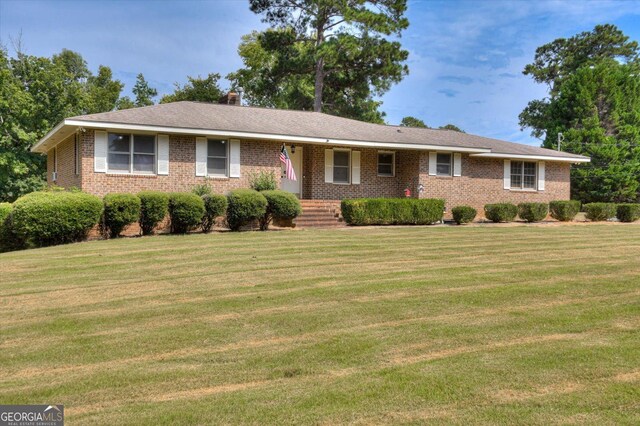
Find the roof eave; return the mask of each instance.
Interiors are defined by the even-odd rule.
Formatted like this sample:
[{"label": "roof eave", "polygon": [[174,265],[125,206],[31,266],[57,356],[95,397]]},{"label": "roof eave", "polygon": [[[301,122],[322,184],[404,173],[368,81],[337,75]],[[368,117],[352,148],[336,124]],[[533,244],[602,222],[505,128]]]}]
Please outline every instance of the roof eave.
[{"label": "roof eave", "polygon": [[489,152],[491,153],[474,153],[469,155],[473,157],[504,159],[526,159],[544,161],[575,163],[587,163],[592,160],[588,157],[580,156],[572,157],[528,154],[519,154],[497,153]]},{"label": "roof eave", "polygon": [[286,142],[362,147],[371,147],[405,149],[478,153],[490,153],[492,149],[486,148],[463,147],[443,145],[402,143],[367,141],[349,140],[276,134],[206,129],[163,126],[91,121],[67,119],[64,124],[76,127],[97,128],[101,129],[167,133],[174,134],[184,134],[202,136],[218,136],[250,139],[271,140]]},{"label": "roof eave", "polygon": [[66,126],[66,120],[63,120],[59,123],[52,129],[33,146],[30,149],[31,152],[44,153],[49,149],[44,149],[47,142],[53,137],[61,130]]}]

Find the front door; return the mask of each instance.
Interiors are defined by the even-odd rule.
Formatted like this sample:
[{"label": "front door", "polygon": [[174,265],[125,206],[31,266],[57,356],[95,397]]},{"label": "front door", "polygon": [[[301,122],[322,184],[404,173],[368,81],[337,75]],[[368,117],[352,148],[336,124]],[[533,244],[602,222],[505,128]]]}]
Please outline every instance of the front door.
[{"label": "front door", "polygon": [[286,178],[286,171],[283,163],[281,163],[281,189],[296,194],[300,199],[302,184],[302,161],[303,149],[301,146],[297,146],[293,149],[289,144],[285,147],[291,160],[297,179],[296,181],[292,180]]}]

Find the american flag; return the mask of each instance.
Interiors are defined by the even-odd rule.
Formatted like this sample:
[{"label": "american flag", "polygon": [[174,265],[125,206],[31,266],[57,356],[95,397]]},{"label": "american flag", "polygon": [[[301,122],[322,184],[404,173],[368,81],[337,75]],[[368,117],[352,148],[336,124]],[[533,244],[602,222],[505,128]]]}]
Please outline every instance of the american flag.
[{"label": "american flag", "polygon": [[286,178],[290,180],[297,181],[296,175],[293,166],[292,162],[287,152],[286,148],[283,144],[280,153],[280,160],[284,165],[286,169]]}]

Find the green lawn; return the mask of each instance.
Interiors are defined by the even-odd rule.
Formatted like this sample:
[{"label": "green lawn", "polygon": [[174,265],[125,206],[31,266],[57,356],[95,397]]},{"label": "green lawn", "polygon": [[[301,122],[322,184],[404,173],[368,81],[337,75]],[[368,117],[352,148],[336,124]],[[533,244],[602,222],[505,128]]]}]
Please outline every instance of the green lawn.
[{"label": "green lawn", "polygon": [[122,239],[0,254],[0,403],[64,403],[68,424],[345,423],[519,423],[640,424],[640,225],[574,226],[458,227],[431,227],[235,233]]}]

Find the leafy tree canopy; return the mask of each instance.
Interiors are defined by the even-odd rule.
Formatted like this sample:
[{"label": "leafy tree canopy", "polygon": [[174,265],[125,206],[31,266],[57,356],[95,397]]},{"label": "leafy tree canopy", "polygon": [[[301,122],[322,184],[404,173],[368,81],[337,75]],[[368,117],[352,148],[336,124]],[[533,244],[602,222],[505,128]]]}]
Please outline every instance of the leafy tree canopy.
[{"label": "leafy tree canopy", "polygon": [[75,115],[113,110],[123,85],[112,78],[111,70],[107,67],[100,67],[96,76],[92,75],[81,55],[75,52],[64,50],[50,58],[27,55],[18,48],[15,57],[10,57],[6,48],[0,45],[0,201],[12,201],[24,194],[44,186],[46,168],[44,156],[29,152],[30,147],[41,138],[56,124],[66,117]]},{"label": "leafy tree canopy", "polygon": [[400,126],[407,127],[429,128],[424,122],[424,121],[415,117],[411,116],[405,116],[401,121]]},{"label": "leafy tree canopy", "polygon": [[225,94],[219,85],[220,74],[214,73],[210,73],[206,78],[196,77],[188,77],[188,82],[182,87],[176,82],[174,93],[163,96],[160,103],[167,103],[179,101],[195,101],[216,103]]},{"label": "leafy tree canopy", "polygon": [[620,59],[626,61],[638,60],[638,41],[633,41],[614,25],[607,24],[605,25],[596,25],[592,31],[583,32],[567,39],[561,38],[537,48],[533,63],[526,65],[523,74],[532,76],[536,82],[549,84],[552,94],[556,93],[565,78],[569,77],[574,72],[581,67],[595,64],[604,59]]},{"label": "leafy tree canopy", "polygon": [[448,130],[455,131],[463,133],[467,133],[465,132],[457,126],[453,124],[447,124],[443,126],[438,127],[440,128],[438,129],[444,130]]},{"label": "leafy tree canopy", "polygon": [[373,98],[384,93],[407,74],[408,68],[404,63],[409,53],[402,49],[399,42],[386,40],[385,36],[399,35],[408,25],[405,0],[371,0],[355,1],[333,0],[250,0],[251,11],[263,15],[263,21],[269,23],[272,29],[260,33],[256,32],[244,37],[239,49],[245,67],[227,76],[236,87],[243,87],[248,101],[253,104],[283,108],[312,109],[342,116],[381,123],[383,115],[378,110],[380,103]]},{"label": "leafy tree canopy", "polygon": [[[557,149],[558,134],[563,133],[562,150],[591,157],[592,163],[573,167],[571,176],[572,196],[584,202],[602,201],[617,202],[631,202],[640,200],[640,64],[638,60],[638,43],[632,42],[613,25],[598,26],[591,32],[582,33],[567,40],[559,39],[539,49],[534,64],[528,65],[525,72],[550,85],[550,94],[548,98],[531,101],[520,115],[520,126],[531,128],[534,136],[543,139],[543,147]],[[556,46],[554,60],[537,61],[541,50],[551,50],[546,46]]]},{"label": "leafy tree canopy", "polygon": [[132,90],[133,93],[136,97],[134,104],[136,107],[149,106],[154,104],[153,98],[157,96],[158,94],[157,90],[149,86],[142,73],[139,73],[136,78],[136,82]]}]

